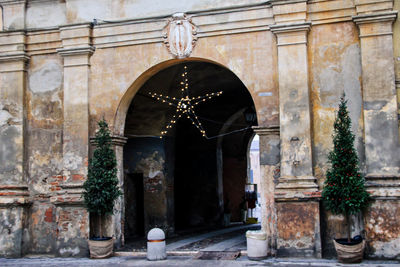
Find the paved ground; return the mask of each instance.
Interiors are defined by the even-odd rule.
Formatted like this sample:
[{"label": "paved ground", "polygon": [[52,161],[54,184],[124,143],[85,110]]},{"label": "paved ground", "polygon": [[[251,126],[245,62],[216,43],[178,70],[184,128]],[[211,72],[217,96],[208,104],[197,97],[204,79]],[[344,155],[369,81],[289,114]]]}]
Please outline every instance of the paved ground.
[{"label": "paved ground", "polygon": [[[245,234],[247,230],[256,230],[261,228],[260,224],[242,225],[244,224],[233,224],[228,228],[209,230],[211,229],[199,229],[195,231],[190,231],[186,233],[180,233],[176,236],[172,238],[168,238],[166,241],[167,245],[167,251],[198,251],[202,250],[207,251],[237,251],[246,250],[246,241]],[[145,252],[146,248],[147,240],[143,238],[129,241],[128,240],[126,246],[117,251],[128,252]]]},{"label": "paved ground", "polygon": [[11,266],[30,267],[38,266],[53,267],[62,267],[66,266],[70,267],[79,266],[94,266],[96,267],[111,266],[115,267],[120,266],[182,266],[214,267],[259,266],[285,266],[289,267],[300,266],[316,266],[320,267],[347,266],[365,266],[376,267],[380,266],[385,267],[400,267],[400,262],[390,261],[385,262],[365,261],[361,264],[354,265],[339,264],[336,260],[298,259],[288,258],[290,259],[269,259],[261,261],[251,261],[246,257],[241,257],[234,261],[220,260],[196,260],[189,256],[169,256],[167,260],[159,261],[147,261],[145,257],[134,257],[120,256],[107,259],[101,259],[93,260],[86,258],[34,258],[8,259],[0,258],[0,266],[5,267]]},{"label": "paved ground", "polygon": [[[400,267],[400,261],[365,261],[361,264],[351,265],[339,264],[336,260],[316,259],[282,258],[271,258],[260,261],[252,261],[247,258],[245,231],[259,228],[259,225],[233,225],[232,227],[211,231],[206,231],[193,234],[183,235],[167,240],[167,248],[168,256],[167,260],[159,261],[147,261],[145,247],[146,242],[142,240],[136,243],[132,243],[124,248],[115,252],[115,256],[107,259],[100,259],[95,260],[87,258],[52,258],[36,256],[27,257],[19,259],[8,259],[0,258],[0,267],[16,266],[27,267],[43,266],[47,267],[80,266],[93,266],[97,267],[110,266],[114,267],[121,266],[190,266],[208,267],[265,266],[315,266],[322,267],[327,266],[331,267],[336,266],[365,266]],[[236,257],[226,257],[234,260],[210,260],[198,259],[201,253],[209,254],[213,255],[217,251],[218,256],[226,254],[234,254]]]}]

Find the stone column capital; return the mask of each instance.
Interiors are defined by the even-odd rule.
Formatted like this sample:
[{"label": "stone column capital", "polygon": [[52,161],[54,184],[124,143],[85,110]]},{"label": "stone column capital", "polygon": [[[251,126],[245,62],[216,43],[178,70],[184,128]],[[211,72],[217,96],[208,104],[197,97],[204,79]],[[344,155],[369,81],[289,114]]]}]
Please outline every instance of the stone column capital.
[{"label": "stone column capital", "polygon": [[26,33],[23,31],[17,31],[13,32],[0,32],[0,43],[2,44],[0,50],[0,72],[8,72],[25,71],[30,58],[30,57],[25,51],[26,37]]},{"label": "stone column capital", "polygon": [[281,24],[271,25],[270,27],[271,31],[275,34],[285,33],[292,32],[300,32],[304,31],[307,32],[310,30],[311,26],[311,22],[302,22],[300,23],[293,23]]},{"label": "stone column capital", "polygon": [[74,67],[85,66],[89,67],[90,65],[90,60],[89,62],[90,57],[93,53],[95,50],[95,48],[91,46],[86,46],[82,47],[73,47],[57,49],[57,51],[60,55],[64,57],[64,67]]},{"label": "stone column capital", "polygon": [[27,70],[27,66],[30,58],[25,52],[16,52],[14,53],[0,54],[0,73],[11,72],[24,72]]},{"label": "stone column capital", "polygon": [[94,53],[95,49],[93,46],[84,46],[82,47],[75,47],[63,48],[57,49],[57,51],[61,56],[65,57],[69,56],[86,55],[91,55]]},{"label": "stone column capital", "polygon": [[270,26],[271,31],[277,36],[277,45],[278,47],[290,45],[307,45],[307,34],[311,27],[311,22],[303,22],[301,23],[279,24]]},{"label": "stone column capital", "polygon": [[380,22],[393,22],[395,21],[397,17],[398,11],[390,11],[386,12],[380,12],[364,14],[357,15],[352,17],[353,21],[358,25],[363,24],[375,23]]},{"label": "stone column capital", "polygon": [[64,67],[80,66],[89,65],[89,60],[90,56],[95,52],[95,48],[92,44],[91,40],[92,36],[92,25],[87,23],[83,24],[60,27],[60,38],[62,42],[62,48],[56,50],[60,55],[64,57]]},{"label": "stone column capital", "polygon": [[28,62],[30,58],[30,57],[26,52],[20,51],[22,52],[17,52],[2,54],[0,54],[0,63],[6,62],[19,61]]},{"label": "stone column capital", "polygon": [[269,2],[272,6],[281,5],[295,4],[300,3],[305,3],[309,0],[270,0]]}]

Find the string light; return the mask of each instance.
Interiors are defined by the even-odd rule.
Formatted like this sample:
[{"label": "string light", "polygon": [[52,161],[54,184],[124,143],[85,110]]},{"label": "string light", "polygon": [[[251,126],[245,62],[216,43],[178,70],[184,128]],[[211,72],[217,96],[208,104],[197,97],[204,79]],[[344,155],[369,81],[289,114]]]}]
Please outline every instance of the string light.
[{"label": "string light", "polygon": [[154,99],[175,107],[176,109],[175,113],[161,132],[161,138],[167,134],[168,130],[172,128],[175,123],[183,116],[192,121],[192,125],[196,127],[202,135],[202,136],[207,138],[205,130],[202,125],[199,119],[194,110],[194,107],[201,103],[214,97],[220,96],[223,92],[221,91],[213,93],[208,93],[204,96],[190,97],[189,94],[189,85],[187,75],[187,66],[184,66],[184,70],[181,76],[182,80],[180,83],[181,87],[181,91],[182,97],[180,98],[171,97],[160,94],[149,92],[148,94]]}]

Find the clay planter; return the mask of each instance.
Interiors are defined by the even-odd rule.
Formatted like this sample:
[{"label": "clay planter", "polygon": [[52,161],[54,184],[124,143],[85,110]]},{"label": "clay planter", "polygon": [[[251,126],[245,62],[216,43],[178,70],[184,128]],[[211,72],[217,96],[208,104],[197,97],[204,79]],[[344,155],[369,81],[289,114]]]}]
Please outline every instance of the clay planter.
[{"label": "clay planter", "polygon": [[101,238],[89,239],[88,244],[89,244],[90,258],[93,258],[97,259],[106,258],[112,256],[113,252],[113,239],[110,237],[104,237],[106,238]]},{"label": "clay planter", "polygon": [[362,261],[364,252],[365,244],[365,240],[362,240],[362,242],[352,242],[348,243],[346,239],[335,239],[334,243],[338,258],[338,261],[342,263],[359,263]]}]

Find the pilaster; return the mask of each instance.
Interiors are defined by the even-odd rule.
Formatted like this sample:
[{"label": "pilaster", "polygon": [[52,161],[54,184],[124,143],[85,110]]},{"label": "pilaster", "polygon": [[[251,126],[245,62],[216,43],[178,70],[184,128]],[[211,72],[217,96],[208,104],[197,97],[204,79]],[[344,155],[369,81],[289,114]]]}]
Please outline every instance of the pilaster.
[{"label": "pilaster", "polygon": [[312,161],[311,136],[310,107],[308,80],[307,34],[311,24],[307,22],[303,23],[274,25],[270,28],[277,37],[278,55],[279,87],[280,115],[281,162],[281,175],[279,183],[276,188],[279,195],[286,197],[303,197],[299,192],[315,192],[319,189],[313,176]]},{"label": "pilaster", "polygon": [[11,33],[0,33],[0,223],[0,232],[4,234],[0,238],[0,256],[17,257],[22,255],[22,248],[23,230],[25,227],[26,206],[30,204],[31,200],[29,196],[29,192],[25,177],[26,166],[25,159],[25,104],[26,74],[29,57],[24,50],[26,37],[24,32],[15,32]]},{"label": "pilaster", "polygon": [[[62,42],[62,48],[56,51],[63,57],[64,62],[63,93],[64,100],[63,104],[64,108],[63,113],[64,120],[63,129],[63,172],[62,181],[59,194],[51,199],[57,206],[56,216],[58,225],[57,249],[60,256],[69,256],[86,255],[87,251],[87,239],[89,236],[89,215],[83,204],[81,196],[82,186],[87,177],[87,170],[89,155],[89,100],[88,95],[89,89],[90,67],[90,57],[93,53],[94,49],[91,44],[91,27],[87,24],[70,26],[60,28],[60,35]],[[79,252],[75,254],[67,248],[73,246],[79,248]],[[69,228],[74,229],[75,233],[70,232]],[[79,228],[71,225],[80,225]]]},{"label": "pilaster", "polygon": [[279,126],[273,126],[269,127],[253,127],[255,133],[259,135],[260,141],[259,151],[260,155],[260,171],[261,177],[260,181],[261,213],[262,218],[261,229],[267,234],[268,244],[268,248],[267,255],[272,256],[276,256],[277,227],[276,229],[277,219],[274,195],[276,182],[279,177],[280,159],[280,149]]},{"label": "pilaster", "polygon": [[321,257],[320,219],[318,186],[313,174],[312,159],[310,104],[307,43],[311,23],[307,21],[307,1],[290,0],[292,1],[271,1],[274,11],[275,25],[270,26],[271,31],[276,35],[278,51],[280,125],[280,175],[275,188],[275,204],[277,220],[277,256]]},{"label": "pilaster", "polygon": [[[108,218],[105,224],[106,232],[109,236],[114,236],[114,245],[118,248],[124,245],[125,241],[124,238],[125,204],[125,199],[124,195],[117,199],[115,203],[113,215]],[[119,181],[119,187],[122,193],[124,194],[124,180],[123,157],[123,148],[126,143],[128,138],[122,136],[116,135],[112,135],[112,143],[116,157],[117,165],[117,177]],[[93,145],[93,140],[91,137],[91,142]]]},{"label": "pilaster", "polygon": [[397,16],[397,11],[392,11],[392,1],[376,1],[375,5],[370,4],[366,1],[358,0],[356,4],[358,15],[353,17],[353,21],[358,25],[361,48],[362,79],[363,87],[363,105],[365,132],[366,184],[374,199],[367,211],[364,218],[366,234],[368,256],[372,258],[398,258],[400,254],[392,245],[399,242],[398,234],[399,220],[400,200],[400,156],[398,114],[398,105],[396,91],[393,46],[393,23]]},{"label": "pilaster", "polygon": [[64,60],[64,117],[63,140],[64,174],[67,183],[81,183],[86,179],[89,148],[89,102],[88,98],[89,86],[90,64],[90,57],[94,51],[94,47],[90,44],[91,29],[90,25],[77,25],[79,26],[64,27],[60,29],[63,48],[57,50]]},{"label": "pilaster", "polygon": [[395,82],[392,29],[392,25],[397,16],[397,11],[363,14],[353,17],[354,22],[358,25],[360,34],[362,69],[363,95],[363,101],[365,132],[366,176],[367,179],[371,178],[373,179],[387,176],[400,177],[399,173],[400,169],[400,153],[398,129],[398,112]]}]

